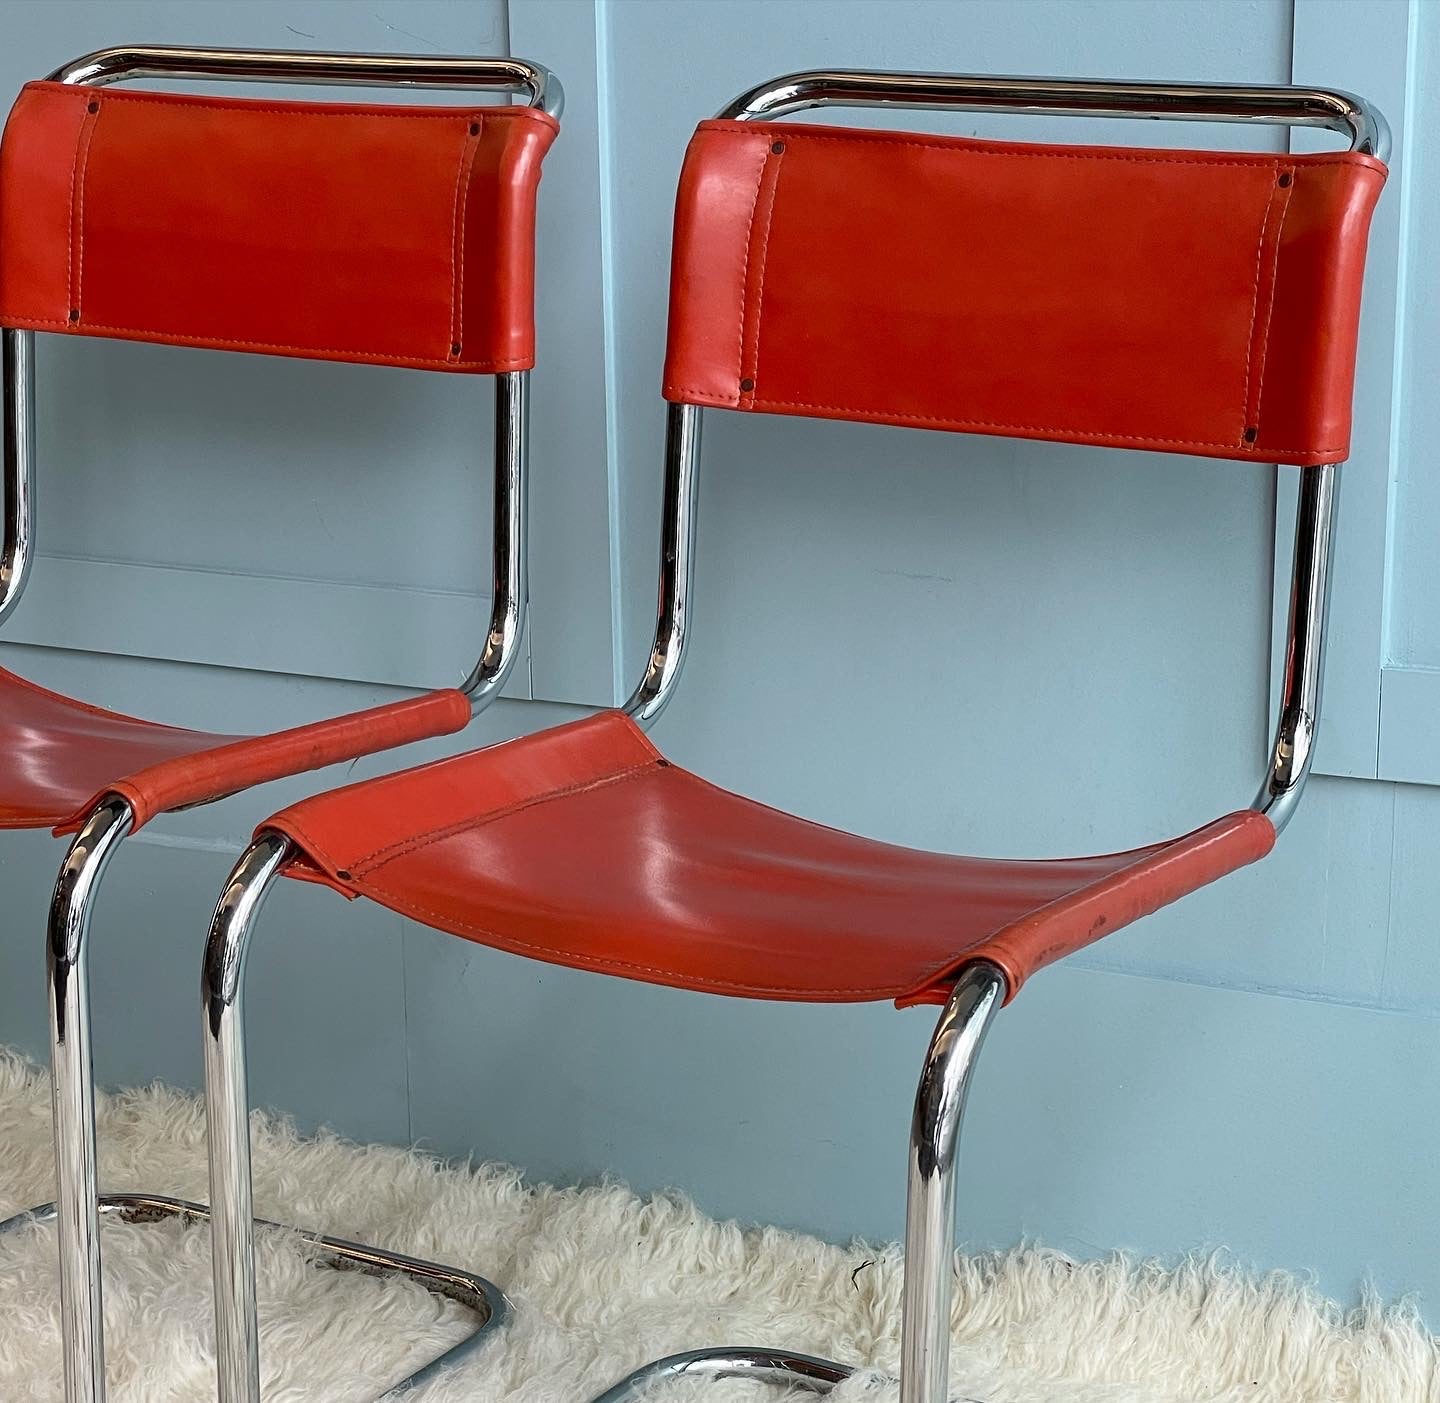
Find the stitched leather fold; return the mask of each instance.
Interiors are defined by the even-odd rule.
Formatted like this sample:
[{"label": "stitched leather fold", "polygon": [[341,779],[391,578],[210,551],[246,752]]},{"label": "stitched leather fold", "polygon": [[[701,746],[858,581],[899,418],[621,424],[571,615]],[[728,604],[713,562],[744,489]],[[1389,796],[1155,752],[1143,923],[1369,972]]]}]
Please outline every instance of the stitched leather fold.
[{"label": "stitched leather fold", "polygon": [[260,826],[286,833],[300,850],[288,874],[369,898],[436,929],[538,960],[699,991],[766,999],[829,1002],[892,999],[904,1004],[944,1001],[957,970],[970,960],[989,959],[1005,968],[1013,995],[1033,971],[1265,854],[1276,836],[1268,818],[1246,810],[1182,837],[1125,853],[1047,861],[1003,861],[916,851],[840,832],[728,793],[665,761],[627,716],[603,713],[576,723],[305,799]]},{"label": "stitched leather fold", "polygon": [[152,723],[99,708],[38,686],[0,668],[0,829],[52,829],[57,835],[76,831],[106,794],[120,794],[132,805],[137,829],[162,811],[203,803],[258,784],[376,752],[413,741],[459,731],[469,722],[470,705],[462,693],[449,689],[266,736],[246,737],[193,731]]},{"label": "stitched leather fold", "polygon": [[12,327],[335,360],[484,373],[528,369],[534,361],[534,221],[541,162],[559,127],[549,115],[523,107],[414,107],[220,98],[37,82],[22,89],[0,143],[0,323]]},{"label": "stitched leather fold", "polygon": [[1309,464],[1342,460],[1348,453],[1359,306],[1370,217],[1387,173],[1380,161],[1356,154],[1275,155],[1025,144],[788,124],[713,121],[696,130],[682,173],[676,212],[665,395],[674,402],[1260,461]]}]

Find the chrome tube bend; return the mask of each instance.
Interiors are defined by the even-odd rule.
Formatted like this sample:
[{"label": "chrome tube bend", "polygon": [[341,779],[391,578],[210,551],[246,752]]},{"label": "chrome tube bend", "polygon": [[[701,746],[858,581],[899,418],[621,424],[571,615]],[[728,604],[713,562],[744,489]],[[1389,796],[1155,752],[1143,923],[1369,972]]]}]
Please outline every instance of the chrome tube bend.
[{"label": "chrome tube bend", "polygon": [[999,967],[979,960],[963,969],[932,1036],[916,1095],[910,1138],[901,1355],[900,1403],[946,1403],[948,1393],[951,1301],[953,1284],[957,1154],[963,1117],[975,1063],[990,1025],[1007,995],[1007,981]]},{"label": "chrome tube bend", "polygon": [[133,825],[133,812],[126,800],[112,795],[95,809],[74,839],[58,875],[51,902],[47,931],[47,989],[49,1010],[52,1104],[55,1145],[63,1371],[66,1403],[103,1403],[106,1396],[103,1301],[99,1235],[95,1095],[89,1000],[88,939],[95,892],[116,850]]},{"label": "chrome tube bend", "polygon": [[218,901],[205,950],[201,982],[211,1213],[217,1365],[220,1403],[259,1403],[259,1355],[253,1239],[253,1200],[243,1008],[245,968],[257,916],[292,850],[288,837],[268,831],[261,834],[235,865]]}]

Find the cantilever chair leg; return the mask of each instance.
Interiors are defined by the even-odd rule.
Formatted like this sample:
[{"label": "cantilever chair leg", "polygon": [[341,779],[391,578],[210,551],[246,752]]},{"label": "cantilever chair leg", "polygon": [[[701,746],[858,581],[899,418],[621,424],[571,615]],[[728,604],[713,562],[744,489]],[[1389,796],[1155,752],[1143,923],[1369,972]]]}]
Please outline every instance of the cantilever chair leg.
[{"label": "cantilever chair leg", "polygon": [[[984,960],[963,969],[932,1035],[915,1100],[910,1136],[901,1354],[900,1403],[947,1403],[958,1145],[972,1072],[986,1033],[1008,990],[1004,973]],[[854,1372],[853,1367],[778,1349],[723,1347],[673,1355],[640,1367],[591,1403],[627,1403],[659,1382],[684,1376],[743,1377],[826,1393]]]},{"label": "cantilever chair leg", "polygon": [[[56,882],[47,929],[47,973],[51,1034],[52,1101],[56,1142],[56,1199],[0,1222],[0,1237],[29,1223],[57,1223],[62,1291],[62,1355],[66,1397],[76,1403],[97,1403],[106,1396],[99,1230],[101,1215],[115,1215],[131,1222],[155,1222],[176,1218],[195,1225],[212,1221],[210,1208],[152,1193],[98,1195],[95,1099],[89,1005],[89,932],[95,893],[106,869],[133,822],[133,811],[124,799],[114,796],[97,807],[73,841]],[[413,1387],[468,1355],[506,1318],[509,1309],[501,1292],[485,1279],[454,1268],[315,1234],[300,1235],[318,1249],[318,1261],[329,1267],[404,1276],[473,1310],[480,1322],[476,1332],[397,1386],[397,1390]],[[251,1234],[237,1231],[235,1217],[217,1214],[216,1231],[249,1247]],[[258,1361],[252,1311],[244,1315],[251,1357]],[[239,1054],[240,1125],[244,1127],[243,1047]],[[243,1179],[243,1214],[249,1219],[249,1173]],[[250,1295],[253,1301],[253,1255],[246,1251]],[[251,1396],[258,1399],[258,1372]],[[207,1074],[212,1061],[207,1039]]]},{"label": "cantilever chair leg", "polygon": [[997,966],[979,961],[963,970],[932,1036],[916,1096],[910,1138],[903,1304],[900,1403],[946,1403],[949,1366],[950,1320],[953,1281],[957,1151],[972,1071],[992,1018],[1006,997],[1007,981]]},{"label": "cantilever chair leg", "polygon": [[[331,1269],[357,1271],[374,1275],[399,1274],[417,1281],[432,1294],[454,1300],[471,1310],[478,1319],[477,1329],[444,1354],[395,1386],[385,1397],[391,1397],[417,1386],[466,1359],[508,1318],[509,1305],[500,1290],[484,1278],[453,1268],[440,1266],[331,1237],[302,1232],[301,1238],[316,1249],[316,1263]],[[200,1226],[210,1221],[210,1210],[203,1205],[165,1196],[138,1194],[100,1195],[97,1213],[133,1223],[155,1223],[175,1219]],[[36,1222],[47,1223],[59,1217],[58,1204],[46,1204],[0,1223],[0,1238]],[[260,1220],[259,1227],[278,1227]]]},{"label": "cantilever chair leg", "polygon": [[681,1378],[746,1379],[783,1386],[805,1388],[818,1394],[826,1394],[854,1372],[850,1367],[814,1357],[787,1351],[738,1347],[722,1347],[681,1353],[656,1360],[639,1368],[595,1399],[592,1403],[625,1403],[663,1381]]},{"label": "cantilever chair leg", "polygon": [[[249,1109],[243,1015],[245,967],[256,919],[291,850],[287,838],[266,832],[242,855],[220,897],[207,943],[202,974],[211,1210],[197,1210],[212,1221],[217,1359],[220,1403],[259,1403],[260,1391]],[[371,1270],[413,1277],[430,1289],[462,1300],[483,1317],[478,1333],[397,1386],[392,1393],[413,1387],[439,1370],[453,1365],[505,1317],[504,1297],[493,1286],[465,1272],[344,1243],[347,1261],[360,1260]],[[306,1235],[332,1253],[334,1240]]]},{"label": "cantilever chair leg", "polygon": [[56,1201],[53,1206],[58,1228],[62,1311],[62,1348],[66,1398],[76,1403],[94,1403],[106,1396],[97,1194],[97,1160],[88,976],[88,935],[95,891],[115,851],[132,826],[133,814],[126,800],[112,796],[97,807],[73,841],[59,874],[51,903],[47,933],[47,981],[51,1043],[52,1104],[56,1147]]},{"label": "cantilever chair leg", "polygon": [[253,1202],[243,1010],[245,965],[254,924],[288,853],[288,841],[267,833],[249,847],[234,868],[217,904],[205,952],[201,978],[209,1166],[211,1188],[217,1367],[220,1403],[257,1403],[260,1397],[257,1310],[253,1232]]}]

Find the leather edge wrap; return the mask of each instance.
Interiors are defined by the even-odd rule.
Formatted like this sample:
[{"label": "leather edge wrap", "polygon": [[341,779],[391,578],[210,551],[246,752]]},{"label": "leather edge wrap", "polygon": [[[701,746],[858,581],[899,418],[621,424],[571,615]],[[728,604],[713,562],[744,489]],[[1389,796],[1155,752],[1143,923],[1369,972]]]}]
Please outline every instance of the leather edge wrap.
[{"label": "leather edge wrap", "polygon": [[150,766],[107,785],[53,833],[58,837],[78,830],[95,807],[108,795],[117,794],[129,803],[134,813],[133,830],[137,830],[160,813],[206,803],[266,782],[366,756],[412,742],[459,732],[469,723],[471,711],[468,699],[456,689],[447,689],[265,736],[241,737],[227,744]]},{"label": "leather edge wrap", "polygon": [[1158,851],[1138,850],[1135,862],[1100,882],[1045,906],[969,950],[894,1000],[898,1007],[945,1003],[962,967],[978,961],[990,961],[1006,973],[1008,1004],[1032,974],[1246,865],[1264,858],[1272,849],[1278,835],[1269,817],[1256,811],[1242,810],[1217,820]]},{"label": "leather edge wrap", "polygon": [[[574,743],[577,722],[494,744],[425,765],[326,791],[279,811],[254,830],[283,832],[297,846],[297,865],[286,874],[326,884],[348,895],[366,894],[364,879],[396,856],[456,830],[511,812],[518,802],[522,808],[614,777]],[[432,776],[438,787],[430,792],[423,827],[402,805],[388,808],[388,820],[372,817],[362,841],[354,831],[349,807],[351,796],[404,793],[418,776]],[[628,753],[634,770],[664,762],[659,752],[631,718],[619,711],[601,711],[586,719],[586,726],[608,732]],[[529,791],[526,780],[537,754],[550,780],[539,795]],[[323,835],[333,820],[354,845],[342,851]]]}]

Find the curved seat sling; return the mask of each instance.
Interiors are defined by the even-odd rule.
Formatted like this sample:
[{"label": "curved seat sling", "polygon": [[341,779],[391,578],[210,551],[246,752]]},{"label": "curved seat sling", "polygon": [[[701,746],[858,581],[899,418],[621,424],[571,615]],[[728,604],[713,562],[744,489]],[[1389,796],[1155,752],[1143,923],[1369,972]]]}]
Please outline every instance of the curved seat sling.
[{"label": "curved seat sling", "polygon": [[[239,964],[263,893],[281,873],[367,898],[443,932],[553,964],[732,997],[824,1002],[878,1000],[942,1006],[916,1096],[910,1152],[901,1392],[903,1403],[945,1403],[956,1145],[971,1065],[990,1020],[1036,970],[1268,853],[1293,809],[1311,759],[1337,464],[1347,455],[1362,273],[1370,215],[1385,178],[1383,123],[1358,98],[1311,90],[865,73],[808,73],[767,83],[697,130],[684,163],[676,210],[664,397],[669,401],[658,630],[644,678],[625,709],[307,799],[273,816],[233,872],[212,925],[205,967],[213,973]],[[703,409],[715,407],[1301,466],[1301,490],[1283,705],[1270,767],[1257,800],[1193,832],[1117,854],[1046,861],[1001,861],[916,851],[836,831],[724,791],[664,759],[644,734],[673,691],[688,639],[695,494]],[[1350,135],[1353,149],[1314,156],[1027,144],[772,122],[801,106],[865,103],[1262,121],[1331,127]],[[250,1203],[240,986],[212,981],[205,991],[215,1212],[232,1243],[248,1234]],[[708,1348],[646,1365],[603,1396],[619,1403],[660,1379],[686,1374],[751,1376],[826,1391],[850,1369],[772,1348]],[[257,1368],[248,1242],[217,1300],[222,1401],[253,1403]]]},{"label": "curved seat sling", "polygon": [[[119,842],[160,813],[204,803],[263,782],[459,730],[498,692],[515,659],[523,621],[527,371],[533,362],[534,215],[541,162],[558,129],[559,85],[542,67],[521,60],[131,48],[93,53],[22,89],[0,144],[0,325],[3,329],[5,525],[0,571],[0,619],[19,603],[32,553],[32,487],[35,452],[35,332],[49,332],[495,376],[496,388],[495,593],[484,655],[464,686],[270,735],[229,736],[154,724],[59,695],[0,669],[0,827],[76,833],[54,891],[47,941],[57,1172],[57,1202],[0,1225],[0,1234],[35,1218],[58,1218],[65,1392],[68,1403],[101,1403],[105,1382],[98,1218],[102,1211],[141,1220],[209,1216],[200,1206],[143,1194],[98,1195],[85,940],[96,887]],[[161,76],[524,91],[530,106],[421,107],[251,100],[108,88],[121,79]],[[484,1326],[503,1315],[503,1298],[480,1277],[343,1242],[315,1238],[329,1264],[403,1273],[474,1305]]]}]

